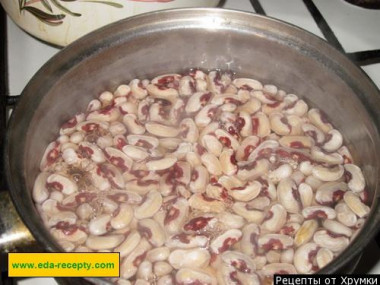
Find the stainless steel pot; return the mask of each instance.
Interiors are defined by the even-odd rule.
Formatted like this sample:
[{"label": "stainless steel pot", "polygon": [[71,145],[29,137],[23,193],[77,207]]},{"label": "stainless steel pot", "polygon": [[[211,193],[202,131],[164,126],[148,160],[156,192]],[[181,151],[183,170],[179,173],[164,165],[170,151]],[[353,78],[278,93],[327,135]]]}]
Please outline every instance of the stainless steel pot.
[{"label": "stainless steel pot", "polygon": [[380,224],[378,197],[379,193],[380,141],[379,137],[380,119],[380,97],[377,89],[364,73],[343,55],[319,38],[298,28],[276,20],[248,13],[219,9],[180,9],[152,13],[131,18],[103,28],[77,41],[60,52],[41,68],[23,91],[22,98],[13,114],[6,137],[5,160],[10,193],[20,216],[35,238],[47,251],[60,251],[57,243],[53,241],[44,226],[31,198],[31,190],[38,171],[39,161],[49,141],[55,139],[61,124],[76,113],[85,109],[88,102],[103,90],[113,90],[116,86],[133,78],[147,78],[161,73],[178,72],[194,67],[205,69],[231,69],[239,75],[256,78],[265,83],[272,83],[287,91],[296,93],[311,105],[321,108],[342,133],[356,161],[363,168],[372,202],[372,210],[362,231],[346,250],[319,273],[329,273],[341,271],[343,266],[356,256],[374,236]]}]

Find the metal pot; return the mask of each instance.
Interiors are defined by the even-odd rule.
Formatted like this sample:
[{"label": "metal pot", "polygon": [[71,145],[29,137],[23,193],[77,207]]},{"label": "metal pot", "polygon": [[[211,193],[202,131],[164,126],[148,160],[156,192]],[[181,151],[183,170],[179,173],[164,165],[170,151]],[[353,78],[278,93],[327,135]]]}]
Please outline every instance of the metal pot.
[{"label": "metal pot", "polygon": [[229,69],[241,76],[253,77],[265,83],[272,83],[287,91],[296,93],[310,104],[323,110],[336,127],[342,132],[355,160],[363,169],[372,203],[372,210],[361,232],[346,250],[319,273],[339,272],[352,259],[356,257],[374,236],[380,224],[378,197],[379,193],[380,141],[380,97],[377,89],[364,73],[343,55],[319,38],[298,28],[277,20],[248,13],[219,9],[178,9],[151,13],[134,17],[103,28],[75,42],[60,52],[41,68],[23,91],[22,98],[13,113],[6,139],[5,160],[10,193],[20,216],[35,238],[48,251],[60,251],[59,247],[44,226],[31,198],[31,190],[38,171],[38,166],[44,150],[49,142],[56,138],[60,125],[76,113],[85,109],[89,101],[102,91],[111,89],[134,78],[148,78],[161,73],[179,72],[192,67],[207,69]]}]

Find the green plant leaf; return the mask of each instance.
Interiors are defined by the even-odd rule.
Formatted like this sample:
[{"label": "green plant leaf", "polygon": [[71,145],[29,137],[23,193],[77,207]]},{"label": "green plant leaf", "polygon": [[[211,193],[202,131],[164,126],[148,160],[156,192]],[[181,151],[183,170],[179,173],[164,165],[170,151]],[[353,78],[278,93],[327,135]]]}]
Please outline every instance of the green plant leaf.
[{"label": "green plant leaf", "polygon": [[30,6],[24,6],[22,9],[32,14],[42,21],[49,24],[54,25],[58,25],[62,23],[65,16],[64,14],[50,14],[43,11],[37,8]]},{"label": "green plant leaf", "polygon": [[68,9],[60,4],[58,0],[51,0],[52,3],[58,8],[62,11],[73,16],[74,16],[78,17],[82,15],[81,14],[73,12]]},{"label": "green plant leaf", "polygon": [[50,4],[47,0],[41,0],[41,2],[45,8],[51,12],[53,12],[53,10]]},{"label": "green plant leaf", "polygon": [[84,0],[81,2],[88,2],[95,3],[104,4],[118,8],[123,8],[123,5],[115,2],[109,1],[104,1],[88,0]]},{"label": "green plant leaf", "polygon": [[26,0],[19,0],[19,6],[20,12],[22,9],[25,5]]}]

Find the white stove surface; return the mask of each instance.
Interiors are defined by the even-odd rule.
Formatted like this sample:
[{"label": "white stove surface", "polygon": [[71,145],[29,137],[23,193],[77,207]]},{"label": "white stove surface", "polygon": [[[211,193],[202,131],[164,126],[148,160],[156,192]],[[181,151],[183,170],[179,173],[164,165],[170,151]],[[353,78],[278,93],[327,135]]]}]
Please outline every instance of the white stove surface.
[{"label": "white stove surface", "polygon": [[[320,12],[344,50],[349,53],[380,49],[380,37],[379,33],[380,21],[380,10],[369,10],[350,5],[342,0],[313,0],[314,4]],[[39,41],[22,31],[8,17],[8,41],[9,87],[10,95],[19,95],[27,83],[43,64],[60,50]],[[326,40],[326,38],[304,3],[311,1],[295,0],[227,0],[223,7],[227,8],[255,12],[253,4],[258,1],[267,15],[293,24],[301,27]],[[365,261],[358,266],[358,273],[380,274],[380,249],[374,240],[363,253]],[[380,89],[380,63],[361,67]],[[42,284],[47,285],[57,283],[51,278],[31,278],[20,281],[19,284],[26,285]]]},{"label": "white stove surface", "polygon": [[[377,49],[380,49],[380,36],[378,28],[380,25],[380,10],[370,10],[361,8],[348,4],[342,0],[314,0],[315,5],[317,6],[330,26],[346,52],[352,52]],[[24,32],[19,28],[8,18],[8,42],[9,64],[9,87],[11,95],[19,95],[27,83],[41,66],[60,50],[50,46],[37,40]],[[293,24],[307,30],[324,39],[326,39],[316,23],[302,0],[261,0],[260,3],[267,15]],[[225,0],[224,8],[234,9],[255,12],[254,8],[249,0]],[[363,68],[380,89],[380,64],[367,65]]]}]

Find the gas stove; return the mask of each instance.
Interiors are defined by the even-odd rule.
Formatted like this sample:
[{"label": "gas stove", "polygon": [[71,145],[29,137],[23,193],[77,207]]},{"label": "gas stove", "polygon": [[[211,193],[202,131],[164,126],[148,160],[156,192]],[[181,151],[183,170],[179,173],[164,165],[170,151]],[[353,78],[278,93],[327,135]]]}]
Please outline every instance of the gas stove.
[{"label": "gas stove", "polygon": [[[219,5],[223,8],[241,10],[273,17],[300,27],[320,37],[345,54],[365,71],[380,89],[380,36],[378,28],[380,24],[380,10],[365,9],[348,3],[343,0],[225,0]],[[7,53],[3,53],[0,46],[0,55],[4,55],[4,61],[0,69],[2,76],[0,80],[0,92],[5,93],[7,100],[1,99],[11,105],[14,101],[11,96],[19,95],[28,82],[41,66],[57,53],[60,49],[39,41],[18,28],[10,19],[5,18],[7,35],[5,45]],[[362,257],[354,273],[373,274],[380,274],[380,248],[376,240],[373,240],[363,252]],[[57,284],[53,278],[31,278],[20,280],[12,280],[5,278],[0,279],[0,284],[12,284],[16,283],[24,285],[45,284]],[[0,126],[4,117],[3,109],[0,114]],[[6,277],[6,273],[2,273],[3,277]]]}]

